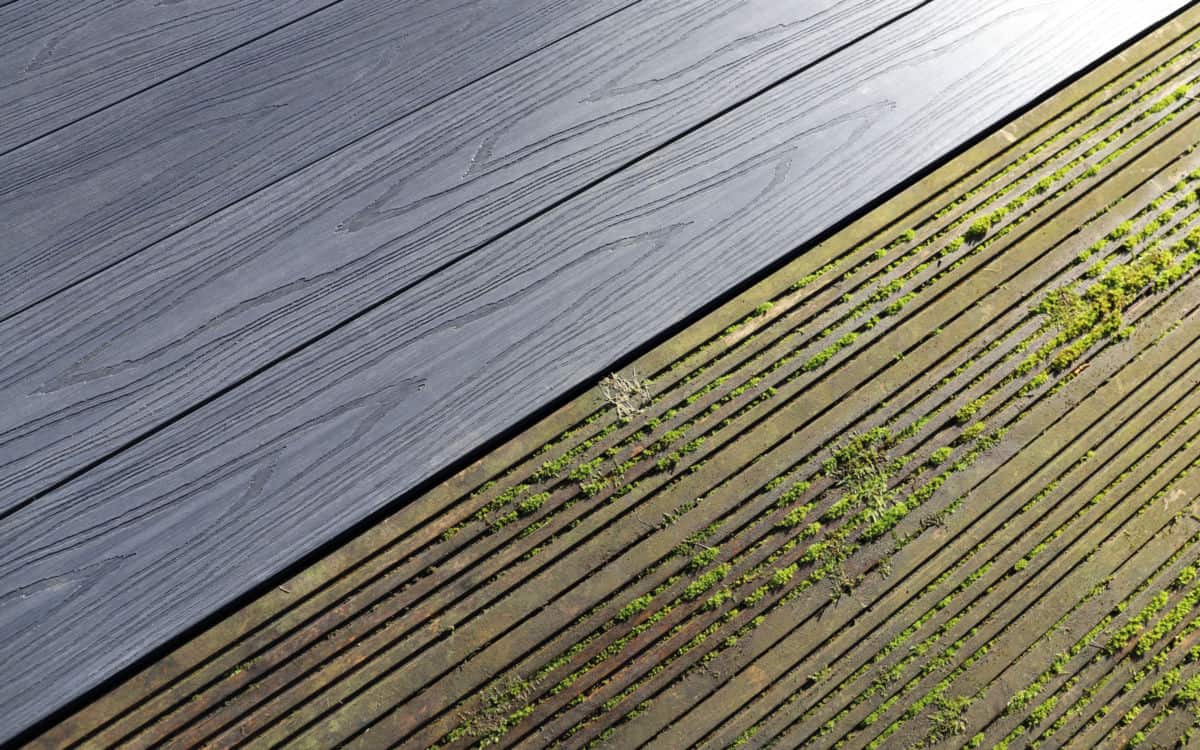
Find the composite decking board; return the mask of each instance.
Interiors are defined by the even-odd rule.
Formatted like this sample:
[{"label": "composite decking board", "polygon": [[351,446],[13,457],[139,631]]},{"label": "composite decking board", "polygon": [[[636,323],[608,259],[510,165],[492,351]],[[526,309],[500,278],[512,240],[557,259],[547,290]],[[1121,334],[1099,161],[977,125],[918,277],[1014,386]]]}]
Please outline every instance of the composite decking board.
[{"label": "composite decking board", "polygon": [[978,1],[939,1],[723,117],[509,234],[20,510],[0,523],[0,656],[7,688],[0,701],[6,731],[16,731],[328,539],[525,415],[759,271],[957,145],[1182,4]]},{"label": "composite decking board", "polygon": [[271,3],[230,0],[189,0],[182,2],[126,3],[109,0],[30,0],[0,4],[0,154],[67,124],[331,4],[337,0],[283,0]]},{"label": "composite decking board", "polygon": [[[733,0],[676,0],[637,5],[594,26],[424,110],[417,121],[396,124],[128,260],[7,321],[0,331],[0,452],[0,514],[379,301],[468,253],[499,233],[746,97],[929,0],[808,0],[798,3]],[[611,68],[612,59],[628,60],[622,68]]]},{"label": "composite decking board", "polygon": [[516,0],[504,3],[437,0],[414,2],[342,1],[0,157],[0,291],[0,321],[224,208],[381,127],[418,111],[435,100],[631,5],[639,0]]}]

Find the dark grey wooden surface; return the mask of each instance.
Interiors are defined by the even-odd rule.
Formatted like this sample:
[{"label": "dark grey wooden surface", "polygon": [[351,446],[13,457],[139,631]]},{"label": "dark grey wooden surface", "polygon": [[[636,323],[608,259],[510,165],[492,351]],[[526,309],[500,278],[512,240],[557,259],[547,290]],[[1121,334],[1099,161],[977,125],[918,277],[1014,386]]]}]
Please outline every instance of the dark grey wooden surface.
[{"label": "dark grey wooden surface", "polygon": [[[841,218],[1185,3],[1174,0],[936,0],[903,14],[920,3],[811,2],[805,14],[771,1],[643,1],[330,156],[98,274],[62,254],[76,285],[6,322],[0,336],[3,507],[0,522],[0,737],[19,730],[259,582],[550,400],[796,249]],[[152,219],[117,210],[96,225],[98,247],[129,230],[145,243],[180,215],[202,217],[184,197]],[[192,183],[184,165],[221,172],[193,154],[170,168],[182,197]],[[86,211],[59,228],[88,248]],[[227,134],[231,156],[249,154],[251,141]],[[275,159],[312,156],[300,138]],[[338,119],[312,108],[311,118],[330,130]],[[69,191],[69,170],[45,178]],[[250,169],[227,189],[250,190]],[[221,156],[220,138],[204,148],[210,160]],[[330,107],[355,109],[331,90]],[[774,81],[775,87],[723,112]]]},{"label": "dark grey wooden surface", "polygon": [[278,0],[272,3],[247,3],[236,0],[183,0],[176,2],[123,2],[116,0],[23,0],[0,4],[0,154],[10,150],[273,31],[338,0]]},{"label": "dark grey wooden surface", "polygon": [[[512,0],[508,2],[344,0],[241,47],[0,158],[0,234],[6,246],[0,257],[0,320],[220,210],[389,123],[415,113],[432,101],[637,1],[633,0]],[[264,0],[236,0],[241,7],[271,8]]]},{"label": "dark grey wooden surface", "polygon": [[415,122],[401,121],[67,290],[50,304],[36,306],[9,320],[0,333],[0,398],[11,405],[0,417],[0,511],[13,508],[46,488],[402,289],[409,287],[511,227],[787,75],[815,62],[926,0],[810,0],[794,3],[734,0],[675,0],[640,4],[575,36],[552,69],[537,55],[429,106]]}]

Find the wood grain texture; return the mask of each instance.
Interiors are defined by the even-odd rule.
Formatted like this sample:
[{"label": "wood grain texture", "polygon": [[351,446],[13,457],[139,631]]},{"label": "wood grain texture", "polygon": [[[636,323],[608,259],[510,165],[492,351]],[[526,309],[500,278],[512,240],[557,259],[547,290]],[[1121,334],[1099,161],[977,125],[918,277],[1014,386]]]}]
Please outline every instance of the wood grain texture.
[{"label": "wood grain texture", "polygon": [[0,513],[25,499],[392,294],[467,253],[514,225],[773,82],[919,5],[918,0],[812,0],[782,4],[768,0],[669,0],[640,4],[423,110],[418,121],[398,123],[6,322],[0,339],[0,478]]},{"label": "wood grain texture", "polygon": [[177,0],[153,2],[122,2],[118,0],[43,0],[0,4],[0,154],[85,116],[328,5],[337,0],[282,0],[278,2],[240,2],[236,0]]},{"label": "wood grain texture", "polygon": [[952,148],[1181,4],[1164,0],[1136,4],[1084,0],[940,0],[686,137],[480,250],[17,512],[0,522],[0,662],[6,687],[0,701],[6,731],[22,727],[387,502],[484,440],[753,274]]},{"label": "wood grain texture", "polygon": [[0,320],[233,203],[316,160],[470,82],[638,0],[517,0],[505,3],[456,0],[388,2],[345,0],[0,158],[0,231],[6,251],[0,255]]}]

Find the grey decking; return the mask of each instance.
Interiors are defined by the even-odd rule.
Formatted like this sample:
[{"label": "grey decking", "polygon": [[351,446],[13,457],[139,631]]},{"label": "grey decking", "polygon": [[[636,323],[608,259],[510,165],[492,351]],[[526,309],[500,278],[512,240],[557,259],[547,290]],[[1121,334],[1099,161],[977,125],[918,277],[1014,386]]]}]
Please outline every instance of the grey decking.
[{"label": "grey decking", "polygon": [[[0,261],[0,276],[6,289],[0,312],[5,317],[228,207],[251,194],[452,91],[618,9],[632,0],[522,0],[512,3],[426,1],[392,3],[369,0],[343,0],[123,101],[2,157],[0,172],[7,176],[0,190],[0,229],[12,247]],[[263,3],[241,1],[235,4],[254,8]]]},{"label": "grey decking", "polygon": [[[288,4],[294,18],[229,30],[228,5],[196,2],[155,6],[166,29],[160,48],[138,39],[124,63],[102,36],[116,21],[73,27],[68,10],[30,21],[20,0],[0,9],[26,23],[0,26],[0,70],[16,95],[0,99],[1,149],[0,185],[0,631],[0,739],[19,731],[661,332],[768,267],[996,121],[1186,3],[1033,0],[573,1]],[[110,72],[81,87],[63,57],[91,50]],[[29,101],[46,101],[45,117],[28,115]]]},{"label": "grey decking", "polygon": [[[813,18],[783,3],[735,24],[714,13],[696,16],[706,3],[640,4],[569,39],[569,55],[550,69],[539,55],[468,87],[220,213],[65,291],[53,305],[37,306],[9,321],[0,345],[27,367],[11,385],[19,395],[34,389],[53,390],[58,398],[24,401],[15,424],[54,419],[59,428],[7,444],[10,462],[0,484],[14,499],[28,497],[204,398],[209,397],[301,344],[468,253],[494,237],[747,95],[742,86],[761,87],[779,78],[787,63],[810,63],[872,26],[918,4],[913,0],[860,0],[849,10],[827,0],[809,6],[831,11]],[[52,163],[71,164],[71,155],[56,156],[52,142],[30,164],[63,188],[46,194],[31,184],[1,208],[17,216],[32,245],[46,228],[45,248],[12,271],[14,287],[35,289],[34,269],[69,265],[62,287],[95,263],[107,264],[138,249],[144,232],[164,233],[162,222],[119,220],[140,204],[147,214],[180,218],[212,192],[242,192],[257,185],[266,165],[286,175],[285,137],[298,144],[290,153],[308,160],[305,136],[328,131],[317,123],[337,121],[313,99],[306,129],[277,118],[276,128],[232,125],[192,151],[227,146],[249,160],[229,167],[218,161],[188,172],[196,157],[166,163],[170,178],[126,191],[95,190],[62,180]],[[110,171],[133,176],[177,153],[173,143],[139,148],[132,138],[128,160],[112,162]],[[697,32],[724,51],[688,49]],[[102,342],[120,365],[88,357]],[[185,204],[184,193],[206,175],[211,183]],[[626,59],[628,68],[595,78],[614,59]],[[94,131],[114,144],[124,135],[117,127]],[[252,326],[259,344],[247,349],[242,334]],[[106,145],[88,146],[78,152],[108,153]],[[56,206],[80,206],[75,217]],[[186,109],[185,92],[171,106]],[[88,375],[109,366],[103,379]],[[632,35],[621,19],[642,30]]]},{"label": "grey decking", "polygon": [[5,152],[196,66],[331,4],[331,0],[279,0],[274,3],[241,3],[234,0],[199,0],[183,3],[116,3],[103,0],[43,0],[39,2],[0,2],[0,110],[0,152]]}]

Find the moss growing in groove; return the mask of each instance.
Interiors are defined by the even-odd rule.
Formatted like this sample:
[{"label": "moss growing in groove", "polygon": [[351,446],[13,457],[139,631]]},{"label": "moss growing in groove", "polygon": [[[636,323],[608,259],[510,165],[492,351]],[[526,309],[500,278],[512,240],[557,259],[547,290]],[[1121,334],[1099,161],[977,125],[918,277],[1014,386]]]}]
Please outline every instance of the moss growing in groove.
[{"label": "moss growing in groove", "polygon": [[694,555],[687,565],[687,569],[691,571],[698,571],[708,566],[716,557],[719,553],[719,548],[715,547],[709,547]]},{"label": "moss growing in groove", "polygon": [[1200,702],[1200,674],[1194,675],[1185,682],[1172,700],[1172,703],[1179,706],[1193,706]]},{"label": "moss growing in groove", "polygon": [[541,508],[545,501],[550,498],[550,492],[543,492],[532,496],[520,502],[517,507],[518,514],[522,516],[531,515]]},{"label": "moss growing in groove", "polygon": [[1159,611],[1165,607],[1168,601],[1168,593],[1162,590],[1128,623],[1116,632],[1102,650],[1106,655],[1114,655],[1124,648],[1144,629],[1145,623]]},{"label": "moss growing in groove", "polygon": [[685,601],[693,601],[711,588],[728,574],[732,568],[731,564],[726,562],[708,571],[690,583],[686,588],[682,596]]},{"label": "moss growing in groove", "polygon": [[1182,588],[1194,580],[1197,574],[1197,569],[1194,564],[1187,566],[1180,570],[1173,584],[1173,588]]},{"label": "moss growing in groove", "polygon": [[983,240],[987,235],[992,225],[992,219],[991,215],[986,215],[976,219],[968,228],[963,235],[966,241],[971,242],[978,242]]}]

